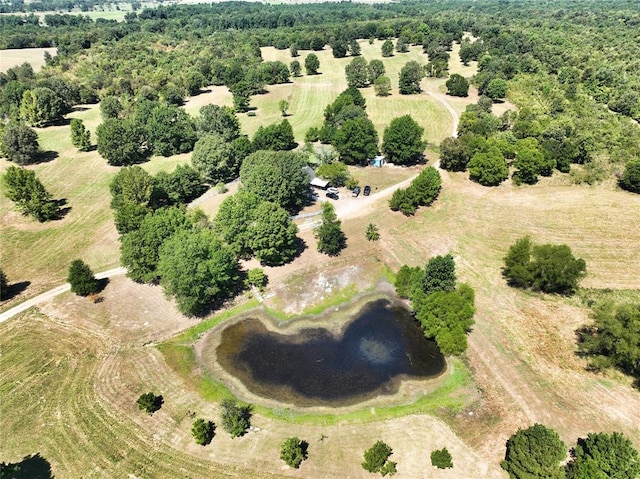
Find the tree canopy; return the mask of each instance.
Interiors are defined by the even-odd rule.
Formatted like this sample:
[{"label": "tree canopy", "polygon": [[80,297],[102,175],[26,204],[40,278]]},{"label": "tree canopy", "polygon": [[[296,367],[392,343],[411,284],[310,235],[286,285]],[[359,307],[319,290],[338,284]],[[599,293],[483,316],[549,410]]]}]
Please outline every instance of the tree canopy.
[{"label": "tree canopy", "polygon": [[281,445],[280,458],[288,465],[297,469],[300,465],[307,457],[307,452],[308,444],[304,441],[295,436],[287,438]]},{"label": "tree canopy", "polygon": [[244,136],[237,137],[232,140],[226,140],[224,136],[214,133],[209,133],[200,137],[196,143],[192,155],[191,159],[193,167],[200,173],[205,180],[211,184],[215,184],[219,182],[225,183],[233,180],[237,178],[243,161],[251,152],[251,145],[248,139]]},{"label": "tree canopy", "polygon": [[314,232],[318,242],[317,250],[330,256],[337,256],[346,246],[346,237],[341,228],[341,222],[337,217],[335,210],[332,204],[325,201],[322,205],[321,225],[316,228]]},{"label": "tree canopy", "polygon": [[392,119],[390,125],[385,129],[383,137],[382,150],[388,161],[398,165],[408,165],[416,163],[421,160],[426,146],[426,141],[423,141],[424,128],[419,125],[410,115],[405,115]]},{"label": "tree canopy", "polygon": [[520,429],[507,440],[505,459],[501,462],[501,467],[508,472],[511,479],[562,479],[566,476],[564,470],[559,463],[566,458],[566,447],[556,432],[540,424],[536,424],[526,429]]},{"label": "tree canopy", "polygon": [[34,170],[27,170],[21,167],[10,166],[6,171],[3,177],[4,189],[4,194],[11,200],[15,202],[17,207],[25,215],[29,215],[41,222],[57,219],[60,214],[60,209],[58,205],[58,201],[53,200],[52,196],[37,177]]},{"label": "tree canopy", "polygon": [[382,476],[386,476],[387,474],[392,475],[396,472],[396,463],[388,460],[393,452],[391,448],[388,445],[381,441],[377,441],[372,447],[365,451],[364,456],[364,462],[362,463],[362,467],[369,472],[380,472]]},{"label": "tree canopy", "polygon": [[86,296],[97,293],[99,290],[99,284],[89,266],[80,259],[73,260],[69,267],[67,281],[70,283],[72,292],[80,296]]},{"label": "tree canopy", "polygon": [[145,141],[145,133],[142,127],[133,121],[114,118],[108,118],[99,125],[96,130],[98,153],[105,158],[110,165],[117,166],[130,165],[144,161],[151,155],[152,150],[147,147]]},{"label": "tree canopy", "polygon": [[413,60],[406,63],[402,68],[400,72],[399,87],[399,92],[404,95],[411,94],[415,94],[421,91],[420,83],[424,76],[424,72],[422,66],[416,61]]},{"label": "tree canopy", "polygon": [[39,149],[38,137],[36,132],[23,123],[11,121],[1,129],[2,135],[1,148],[3,156],[19,165],[27,165],[33,163],[37,160]]},{"label": "tree canopy", "polygon": [[452,74],[445,84],[447,90],[447,94],[452,96],[463,97],[467,97],[469,88],[469,82],[462,76],[458,74]]},{"label": "tree canopy", "polygon": [[240,171],[240,178],[243,185],[247,190],[257,195],[264,200],[274,202],[289,211],[295,211],[301,207],[308,193],[310,178],[303,168],[306,164],[306,160],[303,154],[283,151],[258,151],[248,156],[243,162]]},{"label": "tree canopy", "polygon": [[212,230],[180,230],[165,241],[160,249],[159,260],[157,270],[166,294],[175,298],[178,307],[181,312],[188,315],[199,315],[209,312],[234,294],[239,278],[239,266],[231,248],[220,241]]},{"label": "tree canopy", "polygon": [[586,271],[586,264],[584,260],[575,258],[567,245],[554,245],[548,244],[532,246],[529,238],[525,237],[520,239],[510,247],[509,252],[505,258],[505,266],[503,274],[510,285],[518,287],[529,287],[547,293],[572,294],[578,286],[578,282],[584,275]]},{"label": "tree canopy", "polygon": [[571,451],[571,459],[566,465],[567,479],[636,479],[640,474],[640,456],[630,440],[620,433],[615,432],[611,433],[589,433],[586,438],[579,438],[576,445]]}]

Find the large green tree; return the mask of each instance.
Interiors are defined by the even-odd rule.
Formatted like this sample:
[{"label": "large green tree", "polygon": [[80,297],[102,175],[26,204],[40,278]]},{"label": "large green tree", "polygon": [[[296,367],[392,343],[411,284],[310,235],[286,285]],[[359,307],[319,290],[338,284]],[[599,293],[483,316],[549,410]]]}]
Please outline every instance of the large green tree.
[{"label": "large green tree", "polygon": [[197,170],[188,164],[179,165],[171,172],[160,171],[154,178],[154,183],[165,201],[169,204],[184,204],[188,203],[205,192],[207,188],[204,183],[203,178]]},{"label": "large green tree", "polygon": [[296,145],[291,124],[286,118],[279,123],[275,123],[267,126],[260,126],[254,135],[252,145],[254,150],[291,150]]},{"label": "large green tree", "polygon": [[358,118],[346,120],[337,131],[333,140],[333,144],[340,154],[340,160],[346,164],[355,165],[362,165],[366,164],[368,159],[372,158],[377,154],[378,148],[378,137],[376,129],[371,120],[367,118],[360,117]]},{"label": "large green tree", "polygon": [[86,296],[97,293],[99,290],[99,284],[89,266],[80,259],[72,261],[69,268],[67,280],[70,283],[72,292],[80,296]]},{"label": "large green tree", "polygon": [[206,134],[211,133],[220,135],[227,141],[231,141],[238,137],[241,133],[239,120],[232,108],[225,106],[221,106],[213,104],[209,104],[200,108],[198,117],[196,117],[195,122],[198,132]]},{"label": "large green tree", "polygon": [[181,312],[188,315],[200,315],[208,312],[220,305],[235,293],[239,277],[239,265],[231,248],[219,240],[213,231],[205,229],[201,230],[181,230],[166,240],[160,249],[159,260],[157,270],[161,278],[161,283],[166,294],[175,298],[178,307]]},{"label": "large green tree", "polygon": [[389,57],[393,56],[394,48],[393,42],[388,39],[384,41],[382,45],[381,50],[382,57]]},{"label": "large green tree", "polygon": [[337,217],[335,210],[332,204],[325,201],[322,205],[321,225],[316,228],[314,232],[318,242],[317,249],[321,252],[331,256],[337,256],[346,246],[346,237],[341,228],[341,222]]},{"label": "large green tree", "polygon": [[640,475],[640,456],[630,440],[620,433],[615,432],[611,433],[589,433],[586,438],[579,438],[577,444],[571,451],[571,459],[566,465],[567,479],[637,479]]},{"label": "large green tree", "polygon": [[566,457],[567,451],[566,447],[556,432],[540,424],[536,424],[526,429],[520,429],[507,440],[505,457],[500,466],[509,473],[510,479],[565,479],[565,473],[560,464]]},{"label": "large green tree", "polygon": [[146,120],[145,124],[146,136],[155,155],[165,156],[171,156],[177,154],[186,153],[192,151],[197,138],[194,123],[190,116],[185,111],[185,110],[174,105],[164,105],[160,104],[153,109],[150,116]]},{"label": "large green tree", "polygon": [[14,166],[10,166],[5,173],[3,177],[4,189],[4,194],[11,200],[15,202],[17,206],[23,214],[31,216],[41,222],[52,220],[58,218],[60,213],[58,202],[54,200],[51,195],[37,177],[34,171]]},{"label": "large green tree", "polygon": [[254,220],[249,229],[250,239],[250,247],[253,253],[262,265],[277,266],[289,262],[295,255],[297,251],[297,227],[290,219],[286,210],[274,203],[264,201],[254,210]]},{"label": "large green tree", "polygon": [[368,86],[370,82],[369,71],[369,65],[363,57],[357,56],[345,67],[345,74],[349,87],[362,88]]},{"label": "large green tree", "polygon": [[240,172],[241,182],[246,189],[264,199],[275,203],[290,211],[298,210],[303,204],[308,192],[310,179],[308,175],[303,169],[306,164],[306,157],[299,153],[280,151],[258,151],[248,156],[243,162]]},{"label": "large green tree", "polygon": [[586,273],[586,264],[584,260],[575,258],[568,245],[554,245],[550,244],[538,245],[532,245],[528,237],[523,237],[511,246],[505,260],[505,266],[502,272],[509,285],[517,287],[529,287],[547,293],[572,294],[577,288],[580,280]]},{"label": "large green tree", "polygon": [[33,163],[37,160],[39,150],[39,146],[37,133],[22,122],[15,122],[11,121],[2,130],[2,154],[8,159],[20,165],[25,165]]},{"label": "large green tree", "polygon": [[237,137],[232,140],[227,140],[222,136],[218,134],[206,134],[197,141],[192,156],[192,162],[193,166],[202,176],[205,180],[211,184],[216,184],[220,182],[226,183],[237,178],[243,161],[248,156],[251,151],[251,145],[246,136],[241,136]]},{"label": "large green tree", "polygon": [[467,97],[469,88],[469,82],[462,76],[458,74],[452,74],[445,84],[447,90],[447,94],[452,96],[463,97]]},{"label": "large green tree", "polygon": [[376,80],[386,74],[384,63],[378,59],[374,59],[369,62],[368,66],[368,70],[369,76],[368,74],[369,81],[373,83]]},{"label": "large green tree", "polygon": [[70,125],[71,133],[71,144],[81,151],[89,151],[91,146],[90,139],[90,131],[85,128],[83,121],[77,118],[73,118]]},{"label": "large green tree", "polygon": [[477,182],[484,186],[497,186],[503,181],[508,178],[509,170],[503,155],[499,148],[493,147],[487,151],[474,154],[468,165],[468,169],[472,180]]},{"label": "large green tree", "polygon": [[142,221],[138,229],[125,234],[121,239],[120,249],[121,253],[121,264],[127,268],[127,276],[137,282],[146,283],[157,282],[160,278],[157,268],[159,260],[159,251],[165,241],[178,231],[186,229],[192,225],[183,208],[172,207],[170,208],[161,208],[152,213],[147,214]]},{"label": "large green tree", "polygon": [[473,289],[466,284],[462,284],[453,291],[446,291],[440,290],[430,294],[420,301],[416,310],[416,317],[420,323],[426,337],[433,338],[444,355],[458,355],[464,353],[467,348],[467,333],[469,333],[474,322],[473,317],[475,313],[474,301],[475,295]]},{"label": "large green tree", "polygon": [[250,258],[253,254],[252,247],[252,241],[251,226],[254,222],[255,218],[255,213],[258,207],[264,200],[260,198],[257,194],[251,192],[246,189],[241,189],[235,194],[225,199],[221,204],[213,221],[213,229],[223,241],[230,245],[235,253],[239,258],[246,259]]},{"label": "large green tree", "polygon": [[39,127],[47,126],[53,122],[60,120],[65,112],[65,106],[63,101],[58,94],[49,88],[45,87],[36,87],[31,90],[27,90],[23,94],[20,110],[20,114],[22,119],[32,126]]},{"label": "large green tree", "polygon": [[308,75],[314,75],[318,74],[318,70],[320,66],[320,63],[318,57],[315,53],[309,53],[305,59],[304,63],[307,76]]},{"label": "large green tree", "polygon": [[97,144],[97,149],[99,154],[106,159],[109,164],[115,166],[129,165],[145,161],[151,155],[152,150],[147,147],[144,130],[140,125],[130,120],[124,120],[111,118],[106,120],[96,128]]},{"label": "large green tree", "polygon": [[426,141],[423,140],[424,128],[419,125],[410,115],[405,115],[392,119],[390,125],[385,129],[383,137],[382,150],[389,162],[399,165],[408,165],[416,163],[421,160],[426,146]]},{"label": "large green tree", "polygon": [[421,90],[420,83],[424,76],[423,67],[416,61],[413,60],[406,63],[402,68],[400,72],[399,85],[399,90],[400,94],[413,94],[420,93]]},{"label": "large green tree", "polygon": [[506,80],[499,78],[493,78],[488,84],[484,93],[490,98],[494,101],[505,97],[507,93],[507,88],[508,86]]}]

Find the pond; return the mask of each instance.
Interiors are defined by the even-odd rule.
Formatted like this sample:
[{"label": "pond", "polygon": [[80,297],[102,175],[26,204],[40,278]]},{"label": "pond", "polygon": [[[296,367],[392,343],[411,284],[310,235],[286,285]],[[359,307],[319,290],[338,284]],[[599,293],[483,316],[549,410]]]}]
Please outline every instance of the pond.
[{"label": "pond", "polygon": [[338,336],[324,328],[309,328],[301,329],[292,334],[282,334],[269,330],[260,319],[248,318],[226,327],[222,332],[219,345],[216,349],[217,362],[230,374],[239,379],[249,391],[266,398],[292,403],[298,406],[340,406],[353,404],[379,395],[396,393],[402,379],[426,379],[438,376],[446,370],[446,361],[434,342],[425,339],[417,323],[406,308],[385,299],[380,299],[365,304]]}]

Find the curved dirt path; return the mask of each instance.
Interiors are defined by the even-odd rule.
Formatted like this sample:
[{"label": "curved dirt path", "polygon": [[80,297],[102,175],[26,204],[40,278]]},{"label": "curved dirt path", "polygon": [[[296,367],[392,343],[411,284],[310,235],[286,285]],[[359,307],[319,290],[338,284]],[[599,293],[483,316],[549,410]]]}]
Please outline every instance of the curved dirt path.
[{"label": "curved dirt path", "polygon": [[427,90],[427,94],[432,97],[437,101],[449,112],[452,117],[453,121],[452,130],[452,137],[456,138],[458,135],[459,115],[455,110],[448,102],[445,96],[439,93],[428,91]]},{"label": "curved dirt path", "polygon": [[[41,303],[51,299],[58,295],[70,290],[70,283],[66,283],[61,285],[24,302],[0,314],[0,323],[1,323],[26,310]],[[121,266],[113,269],[98,273],[95,275],[96,279],[104,279],[125,274],[127,270]]]}]

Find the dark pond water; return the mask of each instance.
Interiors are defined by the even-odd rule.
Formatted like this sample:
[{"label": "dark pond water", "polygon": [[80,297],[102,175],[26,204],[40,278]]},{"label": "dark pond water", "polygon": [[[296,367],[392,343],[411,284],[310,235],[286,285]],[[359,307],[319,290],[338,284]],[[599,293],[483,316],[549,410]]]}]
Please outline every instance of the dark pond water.
[{"label": "dark pond water", "polygon": [[336,337],[324,328],[304,329],[292,335],[283,335],[267,330],[259,319],[246,319],[228,327],[222,333],[222,341],[216,352],[218,361],[226,371],[240,379],[249,390],[264,397],[293,403],[297,405],[348,405],[382,394],[397,392],[401,377],[418,378],[436,377],[445,370],[445,361],[434,342],[426,340],[416,322],[405,308],[394,305],[384,299],[371,302],[362,308],[340,337]]}]

